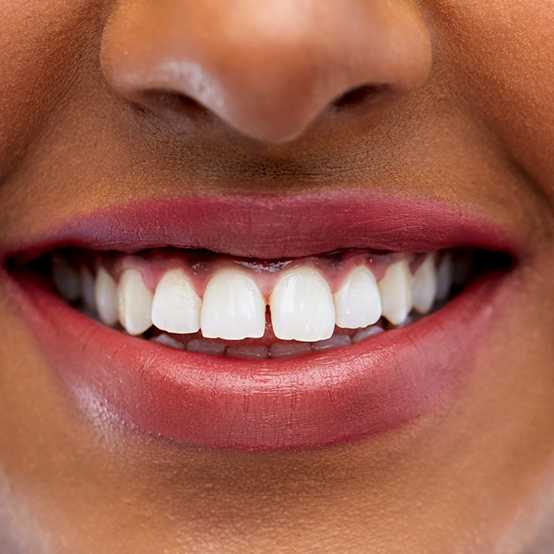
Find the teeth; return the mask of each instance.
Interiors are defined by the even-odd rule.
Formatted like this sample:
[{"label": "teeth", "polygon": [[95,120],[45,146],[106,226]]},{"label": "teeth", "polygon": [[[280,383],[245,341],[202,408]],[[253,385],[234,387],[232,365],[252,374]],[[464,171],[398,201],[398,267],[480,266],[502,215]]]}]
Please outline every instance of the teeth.
[{"label": "teeth", "polygon": [[163,333],[153,338],[149,340],[151,340],[158,343],[175,348],[179,350],[184,350],[185,348],[184,344],[171,337],[170,335]]},{"label": "teeth", "polygon": [[328,339],[321,341],[316,342],[311,345],[312,351],[323,351],[339,347],[348,346],[352,344],[351,338],[347,335],[336,335]]},{"label": "teeth", "polygon": [[226,354],[231,357],[253,359],[268,359],[269,355],[268,350],[266,346],[261,345],[259,346],[233,346],[228,348]]},{"label": "teeth", "polygon": [[[149,339],[174,348],[207,354],[259,359],[282,358],[354,344],[384,331],[408,325],[430,311],[435,302],[447,299],[455,276],[465,283],[471,275],[472,253],[463,257],[458,253],[445,252],[437,266],[436,253],[427,255],[412,277],[408,256],[389,265],[379,283],[367,265],[355,265],[334,295],[321,272],[328,266],[309,263],[286,269],[278,267],[273,275],[259,271],[250,274],[255,268],[227,265],[212,275],[202,298],[196,293],[193,278],[181,269],[166,270],[153,293],[146,285],[141,270],[124,269],[118,285],[106,270],[100,266],[95,279],[88,266],[81,264],[76,272],[66,260],[56,254],[52,255],[53,279],[64,296],[71,300],[84,299],[83,313],[100,320],[111,327],[120,322],[129,335],[141,335],[153,325],[164,332]],[[271,345],[219,344],[201,338],[239,341],[248,338],[262,338],[266,333],[267,302],[263,296],[273,289],[268,301],[274,336],[281,341]],[[334,334],[335,327],[355,330],[346,334]],[[345,258],[359,264],[362,258]],[[331,277],[338,275],[331,266]],[[167,333],[183,335],[175,338]]]},{"label": "teeth", "polygon": [[429,312],[435,300],[437,289],[437,279],[433,254],[429,254],[414,275],[412,285],[412,298],[413,306],[419,313],[424,314]]},{"label": "teeth", "polygon": [[200,339],[191,339],[187,344],[187,351],[200,353],[212,355],[223,356],[225,353],[225,346],[220,343],[215,343],[207,341]]},{"label": "teeth", "polygon": [[95,283],[94,278],[90,271],[86,267],[82,266],[80,274],[81,278],[82,291],[82,297],[87,308],[92,311],[96,311],[95,296]]},{"label": "teeth", "polygon": [[275,359],[281,359],[313,352],[312,351],[310,345],[306,343],[275,343],[271,345],[270,350],[271,357]]},{"label": "teeth", "polygon": [[95,299],[96,309],[100,318],[106,325],[113,326],[118,322],[119,318],[117,291],[117,285],[105,269],[100,267],[97,275],[95,287]]},{"label": "teeth", "polygon": [[448,298],[452,286],[454,269],[452,259],[450,252],[447,252],[443,257],[437,269],[437,292],[436,296],[437,300],[442,301]]},{"label": "teeth", "polygon": [[387,269],[383,278],[379,281],[378,285],[381,296],[382,306],[382,315],[391,323],[395,325],[399,325],[404,322],[412,307],[411,292],[411,284],[412,278],[407,260],[401,260],[390,265]]},{"label": "teeth", "polygon": [[137,335],[142,333],[148,329],[152,324],[151,318],[153,294],[146,286],[143,280],[141,272],[133,269],[124,270],[119,283],[118,290],[119,319],[121,324],[130,335]]},{"label": "teeth", "polygon": [[70,267],[64,259],[58,256],[53,256],[52,261],[53,279],[55,284],[58,289],[69,301],[73,301],[79,298],[81,294],[81,284],[79,274],[74,269]]},{"label": "teeth", "polygon": [[362,330],[355,334],[352,338],[352,344],[356,344],[370,337],[381,333],[385,331],[382,327],[375,325]]},{"label": "teeth", "polygon": [[296,269],[288,272],[279,279],[271,295],[270,306],[273,329],[277,338],[284,340],[294,340],[308,342],[322,340],[332,337],[335,324],[335,311],[332,294],[328,284],[318,272],[312,268],[305,267]]},{"label": "teeth", "polygon": [[155,292],[152,305],[152,323],[158,328],[173,333],[184,334],[197,332],[200,328],[200,316],[202,301],[183,272],[178,269],[167,271],[160,281]]},{"label": "teeth", "polygon": [[250,337],[255,338],[261,338],[265,332],[265,320],[266,306],[260,291],[254,281],[242,273],[235,270],[223,270],[216,274],[209,283],[204,294],[201,313],[201,327],[203,336],[209,338],[220,338],[230,340],[239,340]]},{"label": "teeth", "polygon": [[336,313],[336,325],[340,327],[353,329],[365,327],[374,323],[380,319],[382,310],[380,293],[375,278],[370,270],[362,265],[353,270],[339,290],[335,293],[334,298]]}]

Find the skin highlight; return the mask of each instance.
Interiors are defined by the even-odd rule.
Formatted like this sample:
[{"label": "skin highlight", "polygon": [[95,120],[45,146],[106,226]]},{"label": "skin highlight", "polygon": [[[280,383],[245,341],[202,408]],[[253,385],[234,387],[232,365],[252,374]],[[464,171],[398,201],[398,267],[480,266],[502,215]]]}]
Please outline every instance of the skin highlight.
[{"label": "skin highlight", "polygon": [[[476,350],[471,363],[476,367],[453,400],[407,426],[362,442],[308,451],[254,453],[193,447],[149,436],[85,414],[62,382],[46,364],[4,282],[0,282],[0,544],[3,552],[230,552],[460,552],[539,553],[553,550],[548,525],[554,506],[552,493],[554,440],[554,351],[553,236],[554,114],[550,104],[554,78],[554,22],[550,4],[541,0],[480,2],[451,0],[326,2],[230,2],[47,0],[3,3],[0,12],[0,247],[41,239],[72,218],[136,201],[211,194],[286,196],[323,191],[364,190],[415,199],[440,201],[453,210],[465,208],[492,224],[504,227],[526,249],[513,272],[514,294],[485,347]],[[201,69],[199,77],[158,71],[168,48],[174,61]],[[360,102],[341,108],[335,101],[354,86],[379,83]],[[381,35],[367,43],[376,25],[405,40],[395,49]],[[283,39],[283,27],[292,28],[295,40]],[[196,86],[205,79],[216,84],[206,90]],[[191,34],[176,32],[186,22]]]}]

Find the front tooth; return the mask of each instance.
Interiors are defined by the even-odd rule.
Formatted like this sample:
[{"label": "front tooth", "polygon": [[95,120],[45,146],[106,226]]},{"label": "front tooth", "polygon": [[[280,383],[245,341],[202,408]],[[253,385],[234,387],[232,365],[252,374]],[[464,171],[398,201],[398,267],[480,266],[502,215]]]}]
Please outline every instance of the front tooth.
[{"label": "front tooth", "polygon": [[81,284],[79,274],[61,257],[54,255],[52,258],[52,263],[53,279],[55,284],[58,289],[69,301],[73,301],[79,298],[81,293]]},{"label": "front tooth", "polygon": [[158,328],[172,333],[185,334],[197,332],[200,328],[200,314],[202,302],[200,298],[196,293],[182,270],[175,269],[167,272],[160,281],[155,292],[152,305],[152,323]]},{"label": "front tooth", "polygon": [[354,329],[365,327],[374,323],[380,319],[382,310],[380,293],[373,273],[366,266],[359,266],[351,272],[347,279],[338,291],[334,294],[334,300],[336,311],[336,323],[338,327]]},{"label": "front tooth", "polygon": [[390,265],[387,269],[383,278],[379,281],[378,285],[381,296],[382,306],[382,315],[391,323],[395,325],[399,325],[403,323],[411,309],[412,305],[411,292],[411,285],[412,277],[407,260],[401,260]]},{"label": "front tooth", "polygon": [[452,286],[454,270],[453,265],[452,256],[450,252],[447,252],[443,257],[437,269],[437,300],[442,301],[448,298]]},{"label": "front tooth", "polygon": [[335,325],[335,311],[332,294],[328,284],[316,270],[312,268],[304,267],[287,272],[280,277],[271,295],[270,306],[273,329],[276,337],[283,340],[293,340],[308,342],[323,340],[332,336]]},{"label": "front tooth", "polygon": [[100,267],[97,274],[95,289],[95,300],[96,308],[100,318],[106,325],[113,326],[118,322],[119,317],[117,291],[117,285],[107,271],[102,267]]},{"label": "front tooth", "polygon": [[204,338],[218,338],[230,340],[239,340],[250,337],[259,338],[265,334],[265,319],[266,306],[261,293],[254,281],[239,271],[228,269],[219,272],[209,282],[204,293],[200,321],[200,325]]},{"label": "front tooth", "polygon": [[433,254],[429,254],[414,274],[412,285],[412,300],[414,308],[421,314],[425,314],[429,312],[435,300],[437,289],[437,278],[436,274]]},{"label": "front tooth", "polygon": [[141,272],[137,270],[129,269],[124,271],[120,279],[118,290],[119,319],[122,325],[130,335],[139,335],[148,329],[152,324],[151,318],[153,294],[146,286],[143,280]]}]

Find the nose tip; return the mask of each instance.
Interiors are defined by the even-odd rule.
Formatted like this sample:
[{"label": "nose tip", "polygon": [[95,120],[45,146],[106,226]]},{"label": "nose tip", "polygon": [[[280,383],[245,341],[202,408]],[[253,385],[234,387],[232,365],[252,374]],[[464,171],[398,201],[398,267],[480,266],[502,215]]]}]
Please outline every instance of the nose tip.
[{"label": "nose tip", "polygon": [[231,0],[120,0],[110,15],[103,36],[101,60],[104,74],[110,86],[122,97],[157,111],[161,97],[188,99],[183,103],[163,103],[181,118],[190,117],[191,99],[241,133],[259,141],[281,143],[299,137],[330,106],[340,107],[355,97],[357,102],[366,97],[358,91],[377,90],[394,98],[399,98],[417,89],[427,78],[431,63],[431,51],[428,33],[419,13],[409,0],[277,0]]}]

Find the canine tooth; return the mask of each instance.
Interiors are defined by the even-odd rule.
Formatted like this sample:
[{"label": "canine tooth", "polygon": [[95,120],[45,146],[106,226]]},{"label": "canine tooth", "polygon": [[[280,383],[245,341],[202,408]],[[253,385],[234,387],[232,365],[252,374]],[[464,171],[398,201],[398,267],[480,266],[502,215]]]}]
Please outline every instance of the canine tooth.
[{"label": "canine tooth", "polygon": [[197,332],[200,328],[200,314],[202,302],[182,270],[174,269],[165,273],[158,285],[155,292],[152,305],[152,323],[158,328],[173,333],[185,334]]},{"label": "canine tooth", "polygon": [[334,295],[334,300],[336,312],[336,325],[340,327],[354,329],[368,326],[378,321],[381,316],[382,307],[380,293],[373,273],[366,266],[359,266],[352,271],[341,287]]},{"label": "canine tooth", "polygon": [[221,356],[225,355],[225,345],[218,343],[211,342],[200,339],[191,339],[187,344],[186,351],[212,355]]},{"label": "canine tooth", "polygon": [[424,314],[429,312],[434,302],[437,291],[437,279],[433,255],[429,253],[414,275],[412,285],[412,300],[413,306],[419,313]]},{"label": "canine tooth", "polygon": [[181,350],[185,350],[185,345],[172,337],[165,333],[159,335],[149,340],[168,346]]},{"label": "canine tooth", "polygon": [[240,340],[248,337],[259,338],[265,334],[266,310],[266,305],[259,289],[253,280],[237,270],[223,270],[215,275],[208,284],[204,294],[200,318],[202,335],[208,338],[220,338],[230,340]]},{"label": "canine tooth", "polygon": [[332,336],[335,325],[335,311],[332,294],[328,284],[314,268],[305,267],[289,271],[282,275],[275,286],[270,299],[270,306],[273,329],[276,337],[283,340],[295,340],[305,342],[309,342],[327,339]]},{"label": "canine tooth", "polygon": [[95,300],[96,308],[100,318],[106,325],[113,326],[118,322],[119,317],[117,291],[117,285],[110,275],[104,268],[100,267],[97,274],[95,286]]},{"label": "canine tooth", "polygon": [[152,324],[151,316],[152,306],[153,294],[146,286],[144,282],[140,271],[132,269],[126,269],[122,275],[118,287],[118,296],[119,318],[120,322],[130,335],[139,335],[148,329]]},{"label": "canine tooth", "polygon": [[57,288],[64,296],[68,301],[73,301],[79,298],[81,294],[81,283],[79,275],[62,257],[56,256],[52,256],[52,263],[53,279]]},{"label": "canine tooth", "polygon": [[314,351],[323,351],[339,347],[348,346],[352,344],[351,338],[347,335],[335,335],[328,339],[311,344],[311,349]]},{"label": "canine tooth", "polygon": [[312,351],[309,343],[273,343],[270,348],[270,354],[272,358],[277,359],[281,359],[304,354],[311,353]]},{"label": "canine tooth", "polygon": [[437,290],[436,299],[440,301],[448,299],[452,285],[453,279],[453,267],[452,256],[450,252],[447,252],[443,257],[437,269]]},{"label": "canine tooth", "polygon": [[381,333],[385,331],[383,328],[377,325],[373,325],[356,333],[352,338],[352,344],[356,344],[370,337]]},{"label": "canine tooth", "polygon": [[262,345],[258,346],[234,346],[228,347],[226,352],[227,356],[231,357],[251,359],[267,359],[269,355],[267,347]]},{"label": "canine tooth", "polygon": [[411,284],[412,278],[407,260],[402,260],[393,263],[388,267],[383,278],[378,283],[379,290],[381,294],[382,310],[383,315],[391,324],[398,325],[403,323],[411,309],[412,305],[411,294]]},{"label": "canine tooth", "polygon": [[91,272],[84,266],[82,266],[80,273],[82,289],[82,296],[85,305],[88,309],[92,311],[96,311],[95,294],[95,281],[93,276]]}]

